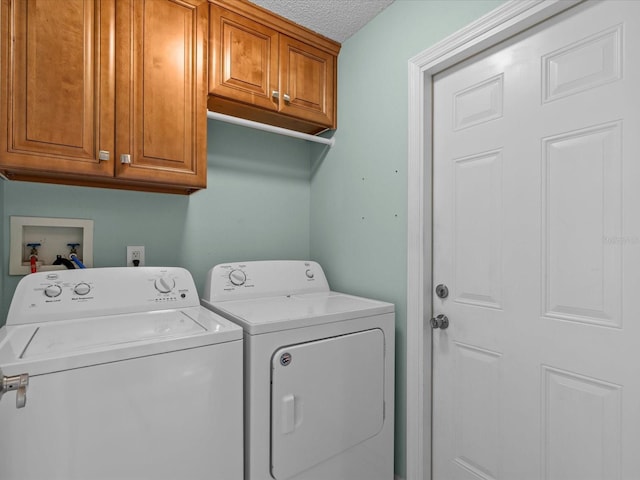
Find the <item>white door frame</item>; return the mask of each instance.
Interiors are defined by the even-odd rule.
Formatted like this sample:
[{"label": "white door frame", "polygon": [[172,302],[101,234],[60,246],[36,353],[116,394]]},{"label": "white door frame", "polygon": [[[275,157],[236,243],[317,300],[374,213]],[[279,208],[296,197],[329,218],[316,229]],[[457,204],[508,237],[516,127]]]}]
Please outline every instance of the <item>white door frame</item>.
[{"label": "white door frame", "polygon": [[506,39],[575,5],[583,0],[509,0],[503,5],[409,60],[408,125],[408,173],[407,328],[406,360],[407,364],[406,427],[406,477],[411,480],[431,480],[431,375],[432,361],[431,333],[427,320],[431,318],[432,270],[432,92],[433,76],[451,66],[501,42]]}]

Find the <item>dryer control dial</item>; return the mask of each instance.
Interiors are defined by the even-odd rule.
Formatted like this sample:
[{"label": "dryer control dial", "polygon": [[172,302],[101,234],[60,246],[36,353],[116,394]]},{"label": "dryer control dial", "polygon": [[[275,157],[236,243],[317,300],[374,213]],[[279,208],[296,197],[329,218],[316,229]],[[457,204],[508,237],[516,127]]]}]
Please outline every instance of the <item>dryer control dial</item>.
[{"label": "dryer control dial", "polygon": [[175,286],[175,280],[171,278],[165,277],[164,276],[155,280],[154,286],[159,292],[164,293],[169,293]]},{"label": "dryer control dial", "polygon": [[47,297],[52,298],[58,297],[62,292],[62,288],[58,285],[49,285],[44,289],[44,293]]},{"label": "dryer control dial", "polygon": [[246,281],[246,275],[243,270],[235,269],[229,273],[229,279],[233,285],[238,286],[243,286]]}]

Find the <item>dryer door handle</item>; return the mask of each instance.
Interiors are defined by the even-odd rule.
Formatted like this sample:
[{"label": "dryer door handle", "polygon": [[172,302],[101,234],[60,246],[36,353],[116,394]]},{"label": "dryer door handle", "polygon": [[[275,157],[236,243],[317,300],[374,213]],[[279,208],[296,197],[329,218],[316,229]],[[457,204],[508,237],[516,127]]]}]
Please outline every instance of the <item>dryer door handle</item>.
[{"label": "dryer door handle", "polygon": [[286,434],[291,433],[295,430],[295,396],[292,394],[288,394],[283,396],[281,400],[281,426],[282,434]]}]

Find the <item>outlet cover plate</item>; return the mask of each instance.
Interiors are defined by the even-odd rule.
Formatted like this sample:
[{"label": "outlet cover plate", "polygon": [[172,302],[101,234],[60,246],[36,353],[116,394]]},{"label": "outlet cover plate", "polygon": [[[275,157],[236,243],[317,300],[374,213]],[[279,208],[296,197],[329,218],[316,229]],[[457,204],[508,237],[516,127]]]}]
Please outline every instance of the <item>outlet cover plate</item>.
[{"label": "outlet cover plate", "polygon": [[145,246],[127,246],[126,266],[131,267],[135,266],[133,262],[135,260],[139,260],[139,264],[137,266],[145,266]]}]

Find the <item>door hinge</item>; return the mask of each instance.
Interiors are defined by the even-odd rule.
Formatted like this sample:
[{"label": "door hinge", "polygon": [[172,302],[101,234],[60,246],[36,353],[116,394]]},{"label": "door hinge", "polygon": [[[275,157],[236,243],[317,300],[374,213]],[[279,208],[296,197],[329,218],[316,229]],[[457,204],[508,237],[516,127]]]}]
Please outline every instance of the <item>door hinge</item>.
[{"label": "door hinge", "polygon": [[4,394],[10,391],[16,391],[16,408],[23,408],[26,404],[26,392],[29,381],[29,376],[27,373],[11,376],[3,376],[0,369],[0,400]]}]

